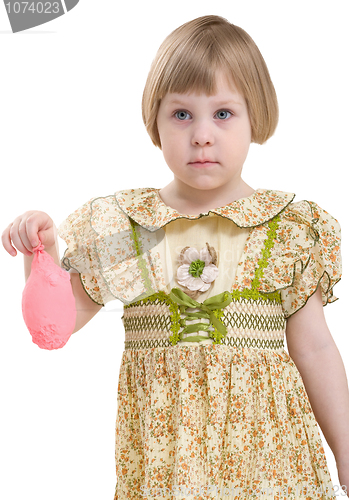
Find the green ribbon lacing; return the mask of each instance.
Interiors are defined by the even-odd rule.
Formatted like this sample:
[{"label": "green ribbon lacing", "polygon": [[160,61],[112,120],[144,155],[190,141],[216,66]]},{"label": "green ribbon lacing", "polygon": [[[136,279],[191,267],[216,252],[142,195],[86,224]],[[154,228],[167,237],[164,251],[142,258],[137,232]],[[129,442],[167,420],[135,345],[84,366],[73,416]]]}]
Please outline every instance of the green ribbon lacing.
[{"label": "green ribbon lacing", "polygon": [[[180,325],[185,326],[179,334],[179,340],[183,340],[186,342],[199,342],[210,337],[219,342],[221,338],[227,336],[227,327],[216,317],[222,315],[222,309],[226,307],[231,302],[233,298],[231,293],[226,291],[211,297],[200,303],[191,298],[183,291],[177,288],[172,288],[169,297],[179,305],[181,314],[187,314],[184,318],[179,321]],[[202,318],[206,318],[210,320],[210,324],[204,323],[198,323],[187,325],[185,327],[186,320],[191,319],[200,319]],[[203,336],[202,335],[190,336],[183,339],[183,333],[189,333],[196,332],[199,331],[209,331],[209,337]],[[188,308],[201,308],[200,312],[187,312],[184,310]],[[212,331],[212,326],[214,327],[214,331]]]}]

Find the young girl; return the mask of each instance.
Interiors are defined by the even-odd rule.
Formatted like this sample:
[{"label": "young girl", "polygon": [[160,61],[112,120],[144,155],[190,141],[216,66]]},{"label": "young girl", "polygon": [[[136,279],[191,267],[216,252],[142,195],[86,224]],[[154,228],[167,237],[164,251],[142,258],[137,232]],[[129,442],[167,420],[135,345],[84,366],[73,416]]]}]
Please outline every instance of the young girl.
[{"label": "young girl", "polygon": [[[166,38],[153,61],[144,91],[142,106],[144,122],[153,143],[161,149],[174,180],[163,188],[141,188],[122,190],[106,197],[92,198],[67,218],[57,232],[68,243],[61,264],[69,272],[77,310],[76,333],[109,301],[119,299],[124,305],[125,344],[119,378],[116,430],[116,500],[148,498],[208,499],[212,498],[335,499],[335,494],[318,428],[319,424],[335,456],[341,485],[349,485],[349,396],[344,366],[324,319],[323,306],[336,300],[332,288],[341,279],[340,228],[338,221],[313,201],[294,201],[295,194],[271,189],[254,189],[240,178],[251,142],[263,144],[273,135],[279,118],[276,94],[263,58],[248,33],[219,16],[205,16],[182,25]],[[30,274],[32,251],[40,239],[59,266],[55,225],[45,212],[27,212],[10,224],[3,234],[3,245],[10,254],[16,255],[15,247],[25,255],[26,277]],[[285,333],[289,354],[284,349]]]}]

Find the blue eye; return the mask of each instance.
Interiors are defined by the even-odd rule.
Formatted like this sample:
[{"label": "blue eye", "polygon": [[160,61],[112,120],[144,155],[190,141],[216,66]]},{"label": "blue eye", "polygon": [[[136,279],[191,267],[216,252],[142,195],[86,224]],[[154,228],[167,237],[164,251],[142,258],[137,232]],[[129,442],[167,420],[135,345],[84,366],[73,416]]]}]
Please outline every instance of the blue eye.
[{"label": "blue eye", "polygon": [[228,113],[232,114],[231,112],[226,109],[222,109],[218,111],[217,114],[218,115],[221,113]]},{"label": "blue eye", "polygon": [[[188,113],[182,109],[179,109],[181,110],[175,112],[174,115],[175,116],[181,121],[185,121],[185,115],[189,115],[189,113]],[[224,117],[224,116],[222,117],[221,113],[229,113],[230,115],[234,114],[232,112],[227,110],[228,109],[219,109],[221,110],[217,111],[217,116],[221,115],[219,116],[224,120],[229,117]]]},{"label": "blue eye", "polygon": [[[185,111],[181,110],[182,111],[177,111],[175,112],[175,116],[180,115],[181,113],[182,117],[184,114],[184,116],[190,114]],[[176,117],[180,119],[179,120],[183,121],[182,119],[178,117]]]}]

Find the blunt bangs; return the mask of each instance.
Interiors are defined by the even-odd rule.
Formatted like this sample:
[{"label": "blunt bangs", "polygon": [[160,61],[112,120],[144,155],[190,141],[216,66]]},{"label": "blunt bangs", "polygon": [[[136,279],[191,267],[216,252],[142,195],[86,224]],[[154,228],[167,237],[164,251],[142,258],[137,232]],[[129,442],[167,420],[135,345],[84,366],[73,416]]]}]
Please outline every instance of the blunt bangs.
[{"label": "blunt bangs", "polygon": [[222,70],[237,90],[245,99],[250,119],[252,137],[251,142],[262,144],[274,133],[278,120],[278,106],[276,94],[265,62],[258,48],[249,35],[242,29],[229,23],[226,19],[216,16],[204,16],[187,23],[174,30],[162,43],[151,66],[143,93],[142,104],[142,115],[144,123],[153,143],[161,149],[161,145],[156,122],[158,112],[161,101],[167,93],[184,93],[191,92],[204,93],[209,96],[216,93],[216,76],[217,70]]}]

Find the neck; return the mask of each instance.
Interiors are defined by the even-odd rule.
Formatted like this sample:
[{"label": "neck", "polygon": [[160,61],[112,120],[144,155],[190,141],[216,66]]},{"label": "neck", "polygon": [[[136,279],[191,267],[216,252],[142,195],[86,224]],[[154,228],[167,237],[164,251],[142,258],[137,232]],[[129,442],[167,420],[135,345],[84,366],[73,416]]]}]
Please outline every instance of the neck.
[{"label": "neck", "polygon": [[241,178],[234,184],[229,183],[214,189],[198,189],[181,182],[179,179],[175,178],[172,182],[159,191],[160,196],[164,203],[181,213],[185,213],[191,215],[196,215],[200,213],[209,211],[211,209],[221,207],[240,199],[252,195],[255,190],[244,182]]}]

